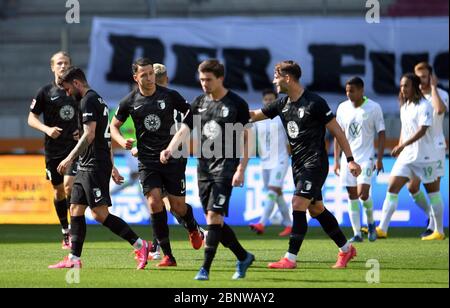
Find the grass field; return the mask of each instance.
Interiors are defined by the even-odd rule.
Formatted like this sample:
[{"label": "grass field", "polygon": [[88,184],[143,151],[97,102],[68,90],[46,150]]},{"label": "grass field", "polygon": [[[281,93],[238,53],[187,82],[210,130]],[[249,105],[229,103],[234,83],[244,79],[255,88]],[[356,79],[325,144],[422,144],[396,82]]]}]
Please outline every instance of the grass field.
[{"label": "grass field", "polygon": [[[306,239],[301,250],[297,269],[281,271],[267,269],[267,263],[279,259],[287,250],[287,239],[280,239],[276,235],[280,228],[268,228],[268,232],[261,236],[256,236],[244,227],[234,228],[244,247],[255,254],[256,261],[249,271],[245,280],[232,281],[231,277],[234,272],[235,262],[234,256],[226,249],[221,246],[214,261],[209,282],[200,282],[192,280],[203,260],[203,249],[197,252],[191,248],[185,231],[179,227],[171,227],[172,246],[179,267],[159,269],[155,267],[157,261],[151,261],[144,271],[136,271],[130,246],[103,227],[95,226],[88,226],[88,232],[82,258],[83,262],[79,284],[67,284],[65,278],[67,270],[48,270],[47,266],[60,260],[67,252],[60,249],[60,232],[58,226],[10,225],[0,225],[0,287],[100,287],[203,288],[207,287],[272,288],[375,287],[449,287],[449,249],[448,240],[436,242],[422,242],[418,237],[422,229],[390,229],[388,240],[379,240],[374,243],[365,242],[357,244],[358,256],[345,270],[330,270],[336,259],[337,249],[320,228],[310,228]],[[366,283],[366,263],[367,259],[377,259],[380,264],[380,284],[370,284]],[[137,232],[147,238],[150,236],[150,227],[133,227]],[[350,235],[348,228],[345,234]]]}]

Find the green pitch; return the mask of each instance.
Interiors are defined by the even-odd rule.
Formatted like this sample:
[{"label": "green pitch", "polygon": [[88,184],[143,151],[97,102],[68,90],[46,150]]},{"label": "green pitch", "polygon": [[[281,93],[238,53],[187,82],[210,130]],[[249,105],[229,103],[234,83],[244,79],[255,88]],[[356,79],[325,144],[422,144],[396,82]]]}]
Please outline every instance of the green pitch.
[{"label": "green pitch", "polygon": [[[203,261],[203,249],[196,251],[190,247],[185,230],[178,227],[171,227],[171,235],[173,251],[178,263],[178,267],[161,269],[155,267],[158,261],[150,261],[145,271],[136,271],[130,246],[103,227],[95,226],[88,226],[88,232],[82,258],[83,268],[80,273],[78,284],[67,284],[66,279],[67,270],[48,270],[47,266],[60,260],[68,253],[60,249],[60,230],[58,226],[0,225],[0,287],[148,287],[152,288],[215,287],[271,288],[338,287],[412,287],[416,288],[431,287],[449,287],[449,249],[448,240],[442,241],[424,242],[419,239],[420,229],[390,229],[388,240],[379,240],[374,243],[365,242],[356,244],[359,256],[344,270],[334,270],[330,268],[336,260],[337,249],[320,228],[310,228],[301,250],[297,269],[281,271],[267,269],[268,262],[276,261],[285,253],[288,243],[286,238],[280,239],[276,235],[280,228],[268,228],[268,232],[261,236],[257,236],[244,227],[234,228],[244,247],[256,255],[256,261],[247,273],[246,279],[232,282],[231,277],[234,272],[235,262],[234,256],[224,247],[220,246],[210,274],[210,281],[202,282],[192,280]],[[366,263],[370,259],[379,260],[379,284],[370,284],[366,282],[366,276],[375,277]],[[138,234],[148,239],[151,233],[149,227],[134,227]],[[345,230],[348,236],[351,230]]]}]

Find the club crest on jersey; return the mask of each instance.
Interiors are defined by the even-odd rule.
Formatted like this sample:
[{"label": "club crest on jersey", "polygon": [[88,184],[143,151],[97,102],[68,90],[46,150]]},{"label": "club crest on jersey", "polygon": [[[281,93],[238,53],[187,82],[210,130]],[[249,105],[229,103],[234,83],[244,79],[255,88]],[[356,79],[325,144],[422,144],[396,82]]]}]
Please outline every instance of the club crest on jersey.
[{"label": "club crest on jersey", "polygon": [[298,112],[298,116],[300,119],[304,117],[305,111],[306,110],[302,107],[300,108],[299,108]]},{"label": "club crest on jersey", "polygon": [[160,118],[156,115],[154,114],[150,114],[145,117],[144,122],[145,127],[148,131],[153,132],[157,131],[160,127],[161,126],[161,122]]},{"label": "club crest on jersey", "polygon": [[223,106],[221,110],[221,116],[224,118],[228,117],[229,113],[229,108],[225,106]]},{"label": "club crest on jersey", "polygon": [[203,128],[203,132],[202,130],[203,135],[207,137],[208,139],[212,140],[217,138],[221,132],[221,128],[219,124],[216,121],[212,120],[208,122],[207,122]]},{"label": "club crest on jersey", "polygon": [[75,114],[75,112],[74,108],[70,105],[64,105],[60,110],[59,114],[62,120],[67,121],[69,121],[73,119]]},{"label": "club crest on jersey", "polygon": [[289,137],[293,139],[297,138],[299,134],[299,128],[296,122],[294,121],[289,121],[287,125],[287,129]]},{"label": "club crest on jersey", "polygon": [[362,127],[361,126],[358,122],[352,122],[349,127],[349,132],[351,137],[355,138],[359,137],[361,134]]},{"label": "club crest on jersey", "polygon": [[164,110],[166,108],[166,104],[164,100],[159,100],[157,101],[158,107],[160,110]]}]

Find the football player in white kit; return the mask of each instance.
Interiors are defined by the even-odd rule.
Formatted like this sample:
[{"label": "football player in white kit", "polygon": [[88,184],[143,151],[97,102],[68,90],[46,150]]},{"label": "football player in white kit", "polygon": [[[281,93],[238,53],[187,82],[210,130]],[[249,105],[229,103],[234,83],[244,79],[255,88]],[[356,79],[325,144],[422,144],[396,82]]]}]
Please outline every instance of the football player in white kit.
[{"label": "football player in white kit", "polygon": [[[392,156],[397,157],[396,161],[391,172],[387,194],[383,205],[382,216],[380,223],[376,230],[378,238],[386,238],[389,224],[392,217],[398,205],[398,194],[403,186],[415,177],[418,177],[424,185],[430,199],[433,203],[433,216],[437,218],[439,210],[442,216],[443,207],[439,189],[439,181],[436,171],[438,156],[434,145],[434,141],[432,129],[433,115],[433,109],[429,101],[425,99],[420,89],[420,78],[411,72],[402,76],[400,84],[399,102],[401,106],[400,110],[401,124],[402,126],[400,139],[398,144],[391,152]],[[437,228],[443,228],[442,225]],[[438,225],[439,221],[435,220]]]},{"label": "football player in white kit", "polygon": [[[422,93],[427,100],[431,102],[433,109],[433,123],[431,128],[433,135],[435,148],[439,155],[437,163],[436,172],[439,179],[445,175],[445,166],[446,146],[443,128],[443,124],[445,113],[449,107],[449,97],[447,92],[437,87],[437,79],[432,73],[432,67],[426,62],[420,62],[415,66],[414,71],[417,76],[421,79],[421,89]],[[424,194],[420,189],[420,179],[416,177],[408,183],[408,189],[416,204],[424,210],[429,219],[427,229],[421,236],[423,240],[439,240],[444,239],[443,233],[443,227],[439,230],[436,229],[436,225],[433,214],[433,203],[438,204],[443,203],[438,200],[430,200],[432,205],[430,206]],[[435,212],[436,219],[443,221],[443,211],[438,208]],[[441,194],[435,196],[437,199],[441,197]]]},{"label": "football player in white kit", "polygon": [[[266,194],[264,205],[264,211],[258,223],[250,224],[250,228],[258,234],[264,233],[264,229],[273,211],[275,204],[277,204],[282,216],[282,224],[285,228],[278,236],[290,236],[292,229],[292,222],[290,214],[290,209],[285,201],[282,190],[283,184],[289,165],[288,142],[284,128],[279,117],[274,119],[255,123],[255,127],[258,143],[258,152],[260,156],[264,186],[264,190]],[[263,90],[263,104],[268,105],[277,99],[277,93],[272,89]]]},{"label": "football player in white kit", "polygon": [[[362,242],[360,206],[361,201],[366,213],[368,225],[368,235],[369,241],[374,241],[377,239],[373,214],[373,201],[370,195],[370,189],[374,170],[377,170],[377,174],[384,169],[382,160],[384,152],[385,136],[385,125],[382,110],[379,104],[371,100],[364,96],[364,83],[362,79],[358,77],[353,77],[346,82],[346,94],[348,99],[339,105],[336,115],[336,119],[338,123],[344,131],[349,143],[356,162],[361,166],[362,170],[361,174],[356,178],[348,171],[346,157],[341,155],[341,151],[335,139],[334,164],[334,170],[336,175],[340,176],[341,184],[347,188],[348,194],[348,202],[350,219],[354,233],[354,237],[349,242]],[[378,146],[377,159],[375,160],[375,153],[374,140],[377,137],[379,141]]]}]

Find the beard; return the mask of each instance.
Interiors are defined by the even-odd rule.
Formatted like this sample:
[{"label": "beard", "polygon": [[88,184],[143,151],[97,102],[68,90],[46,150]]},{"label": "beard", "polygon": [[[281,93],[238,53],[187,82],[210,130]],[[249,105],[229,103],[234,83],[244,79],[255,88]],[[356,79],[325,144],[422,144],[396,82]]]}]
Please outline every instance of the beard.
[{"label": "beard", "polygon": [[80,101],[82,99],[82,95],[81,95],[80,91],[76,90],[72,95],[73,99],[77,101]]}]

